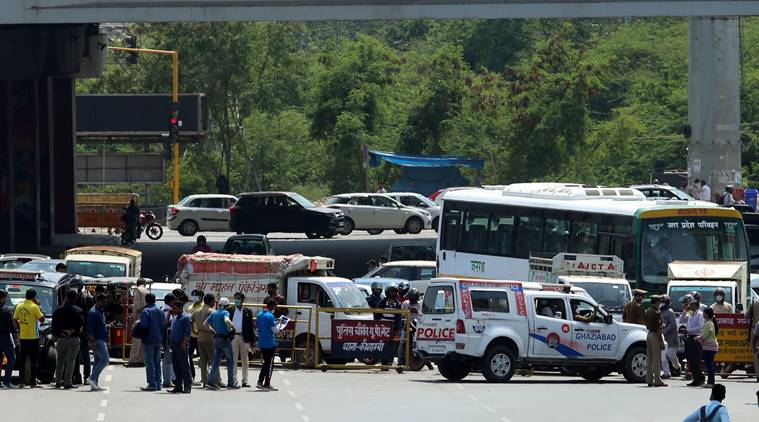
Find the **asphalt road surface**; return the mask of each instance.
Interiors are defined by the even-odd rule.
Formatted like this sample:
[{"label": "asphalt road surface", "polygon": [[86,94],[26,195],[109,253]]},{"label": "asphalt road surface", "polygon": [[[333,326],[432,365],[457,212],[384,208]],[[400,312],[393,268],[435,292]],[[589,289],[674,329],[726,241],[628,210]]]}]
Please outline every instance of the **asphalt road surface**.
[{"label": "asphalt road surface", "polygon": [[[285,255],[299,253],[306,255],[326,256],[335,259],[335,271],[338,276],[350,278],[360,277],[367,272],[367,261],[384,254],[394,240],[421,239],[434,246],[436,234],[433,230],[427,230],[417,235],[398,235],[391,231],[387,231],[379,235],[369,235],[365,232],[358,231],[346,236],[339,235],[331,239],[312,240],[301,234],[269,234],[275,253]],[[135,247],[143,252],[142,275],[157,281],[163,276],[174,274],[179,256],[191,251],[196,241],[196,237],[185,237],[164,228],[164,236],[156,241],[145,238],[140,239]],[[206,236],[211,247],[215,250],[221,250],[227,238],[235,233],[201,233]]]},{"label": "asphalt road surface", "polygon": [[[271,420],[285,422],[329,422],[482,421],[515,422],[572,421],[593,422],[597,421],[638,422],[642,420],[679,421],[708,400],[709,390],[684,386],[685,381],[675,380],[666,388],[649,388],[640,384],[629,384],[620,376],[611,376],[598,383],[591,383],[573,378],[549,375],[517,376],[508,384],[487,384],[481,376],[474,374],[459,383],[445,382],[435,369],[401,374],[371,370],[349,371],[275,370],[272,383],[279,390],[264,392],[254,388],[214,391],[195,389],[188,395],[172,395],[165,391],[146,393],[139,390],[145,383],[145,369],[110,365],[101,376],[101,386],[108,388],[101,392],[90,392],[88,388],[72,390],[56,390],[48,386],[35,390],[0,390],[0,413],[4,421],[30,420],[68,422],[125,422],[158,420],[219,421]],[[758,384],[742,378],[723,381],[727,388],[726,404],[732,421],[759,421],[756,392]],[[253,366],[250,377],[254,381],[259,369]],[[222,378],[226,381],[226,372],[222,370]]]}]

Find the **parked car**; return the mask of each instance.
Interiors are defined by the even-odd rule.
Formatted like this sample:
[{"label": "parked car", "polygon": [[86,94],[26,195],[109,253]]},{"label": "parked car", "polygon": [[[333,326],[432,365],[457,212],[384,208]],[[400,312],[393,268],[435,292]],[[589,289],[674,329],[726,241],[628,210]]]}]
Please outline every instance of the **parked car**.
[{"label": "parked car", "polygon": [[164,303],[164,298],[167,294],[171,293],[176,289],[183,289],[182,284],[176,283],[160,283],[151,283],[149,286],[149,291],[155,295],[156,299],[156,304],[159,308],[163,307]]},{"label": "parked car", "polygon": [[65,264],[65,261],[61,259],[36,259],[27,262],[18,267],[19,270],[36,271],[55,272],[57,264]]},{"label": "parked car", "polygon": [[354,283],[358,285],[371,286],[372,283],[379,282],[383,285],[383,290],[386,285],[393,283],[397,284],[401,281],[408,281],[412,287],[414,287],[423,292],[429,284],[430,280],[436,277],[436,262],[434,261],[399,261],[389,262],[382,265],[369,272],[362,277],[354,279]]},{"label": "parked car", "polygon": [[687,193],[673,186],[665,185],[651,184],[649,185],[633,185],[628,187],[638,190],[643,193],[647,198],[663,200],[678,200],[693,201],[697,200]]},{"label": "parked car", "polygon": [[[439,224],[439,218],[441,214],[441,207],[431,200],[421,194],[410,192],[393,192],[385,194],[385,195],[397,201],[406,206],[422,209],[428,212],[431,217],[431,225],[434,230],[438,232]],[[398,230],[398,234],[403,234],[404,230]]]},{"label": "parked car", "polygon": [[304,233],[311,239],[321,237],[330,238],[343,228],[344,218],[343,212],[339,210],[317,206],[303,196],[293,192],[259,192],[241,194],[239,199],[230,210],[230,219],[229,226],[231,230],[239,234],[250,233],[266,234],[275,232],[294,233]]},{"label": "parked car", "polygon": [[15,269],[28,262],[34,260],[39,260],[50,259],[50,257],[48,256],[36,254],[6,254],[4,255],[0,255],[0,269]]},{"label": "parked car", "polygon": [[182,236],[192,236],[198,232],[211,231],[229,231],[229,210],[237,200],[236,196],[219,194],[202,194],[187,196],[175,205],[169,205],[167,209],[167,225],[170,230],[177,230]]},{"label": "parked car", "polygon": [[366,230],[371,234],[379,234],[388,229],[402,231],[406,233],[417,234],[423,230],[431,227],[431,214],[424,210],[406,206],[383,194],[365,193],[353,193],[332,196],[325,202],[328,207],[341,210],[345,213],[345,223],[341,234],[348,235],[355,229]]},{"label": "parked car", "polygon": [[429,199],[433,201],[436,205],[442,207],[442,201],[446,193],[452,191],[470,189],[477,189],[474,187],[452,187],[450,188],[440,189],[435,192],[429,196]]},{"label": "parked car", "polygon": [[273,255],[271,244],[269,240],[265,235],[257,234],[250,234],[248,235],[236,235],[227,239],[221,253],[226,254],[260,255]]},{"label": "parked car", "polygon": [[435,248],[435,238],[429,239],[400,240],[392,242],[389,247],[383,258],[385,262],[409,260],[435,261],[436,257]]}]

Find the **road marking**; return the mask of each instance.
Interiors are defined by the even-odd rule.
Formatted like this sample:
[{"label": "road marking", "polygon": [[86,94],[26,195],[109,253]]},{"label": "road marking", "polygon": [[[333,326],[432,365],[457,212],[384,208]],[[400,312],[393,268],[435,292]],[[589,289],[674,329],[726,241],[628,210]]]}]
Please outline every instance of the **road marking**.
[{"label": "road marking", "polygon": [[310,418],[307,415],[303,414],[302,413],[301,417],[303,421],[304,422],[310,422]]},{"label": "road marking", "polygon": [[475,395],[468,394],[467,397],[468,397],[473,401],[478,401],[477,397],[473,396]]},{"label": "road marking", "polygon": [[286,386],[290,386],[290,381],[287,379],[283,379],[283,382]]},{"label": "road marking", "polygon": [[107,371],[113,371],[113,369],[114,367],[110,365],[107,367]]},{"label": "road marking", "polygon": [[294,391],[290,390],[288,391],[289,395],[293,398],[296,398],[296,395]]},{"label": "road marking", "polygon": [[295,402],[297,403],[294,403],[294,407],[299,411],[301,412],[303,411],[303,407],[299,402]]},{"label": "road marking", "polygon": [[97,421],[100,422],[104,421],[106,416],[105,413],[98,413],[97,417]]},{"label": "road marking", "polygon": [[458,389],[462,390],[464,389],[462,385],[460,384],[455,384],[457,388],[460,388]]},{"label": "road marking", "polygon": [[109,394],[110,389],[106,387],[102,390],[102,394],[107,395]]},{"label": "road marking", "polygon": [[501,417],[500,420],[504,422],[510,422],[510,420],[505,417]]},{"label": "road marking", "polygon": [[495,409],[494,409],[489,406],[483,406],[483,408],[487,411],[491,413],[494,413],[495,411]]},{"label": "road marking", "polygon": [[112,374],[107,374],[105,377],[105,382],[111,382],[112,380],[112,376],[113,378]]},{"label": "road marking", "polygon": [[106,399],[104,399],[100,401],[100,407],[105,408],[103,407],[107,407],[108,403],[108,400]]}]

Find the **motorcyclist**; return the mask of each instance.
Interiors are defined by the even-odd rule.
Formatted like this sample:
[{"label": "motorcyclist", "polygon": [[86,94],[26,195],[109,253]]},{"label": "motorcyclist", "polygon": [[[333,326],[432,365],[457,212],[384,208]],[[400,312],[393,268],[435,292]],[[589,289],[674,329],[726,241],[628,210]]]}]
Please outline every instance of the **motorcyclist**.
[{"label": "motorcyclist", "polygon": [[[401,309],[401,304],[399,300],[399,290],[397,284],[391,283],[385,287],[385,297],[379,303],[378,308],[387,309]],[[393,332],[392,337],[395,339],[402,326],[402,319],[400,313],[385,313],[381,314],[375,314],[375,320],[393,321]],[[385,359],[381,360],[383,365],[388,365],[392,364],[393,357],[389,360]],[[393,347],[393,352],[390,356],[395,356],[394,349]],[[388,369],[384,368],[383,371]],[[395,347],[395,343],[392,345]]]},{"label": "motorcyclist", "polygon": [[399,303],[403,303],[407,300],[407,296],[411,288],[410,283],[407,281],[402,281],[398,284],[399,296]]},{"label": "motorcyclist", "polygon": [[372,293],[367,298],[368,305],[372,308],[379,308],[379,303],[382,299],[382,287],[381,283],[377,282],[372,282],[371,289]]},{"label": "motorcyclist", "polygon": [[125,224],[126,231],[131,231],[133,238],[137,239],[137,235],[139,232],[139,222],[140,210],[136,203],[136,201],[133,197],[129,202],[128,206],[124,208],[123,215],[122,219]]},{"label": "motorcyclist", "polygon": [[[419,301],[421,294],[419,290],[415,288],[410,288],[407,292],[407,299],[401,304],[401,309],[408,309],[410,313],[409,329],[410,341],[410,350],[413,350],[415,334],[419,320],[421,317],[421,311],[422,307]],[[398,355],[398,364],[401,365],[405,364],[404,359],[403,361],[406,348],[405,341],[406,333],[405,328],[405,324],[402,324],[401,339]]]}]

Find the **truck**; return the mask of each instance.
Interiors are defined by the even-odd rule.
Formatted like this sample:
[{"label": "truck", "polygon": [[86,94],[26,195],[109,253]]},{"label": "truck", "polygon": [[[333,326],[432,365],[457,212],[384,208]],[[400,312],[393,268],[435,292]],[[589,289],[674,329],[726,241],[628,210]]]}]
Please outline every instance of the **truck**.
[{"label": "truck", "polygon": [[101,278],[106,277],[141,277],[142,252],[137,250],[123,247],[111,246],[84,246],[70,249],[64,252],[63,257],[66,263],[68,272],[85,277]]},{"label": "truck", "polygon": [[624,264],[621,258],[613,255],[601,255],[560,253],[551,258],[536,257],[530,256],[529,261],[529,281],[533,282],[562,284],[575,286],[581,288],[617,320],[621,322],[623,308],[632,298],[632,292],[630,284],[625,277],[624,270]]},{"label": "truck", "polygon": [[[277,284],[279,293],[286,297],[286,305],[290,305],[311,308],[311,313],[304,308],[296,309],[295,314],[288,317],[312,323],[296,323],[279,345],[293,341],[296,348],[309,348],[308,352],[298,352],[295,358],[301,364],[312,367],[315,363],[314,346],[319,337],[319,357],[330,363],[341,363],[331,359],[331,320],[338,319],[372,320],[372,315],[351,312],[321,313],[317,316],[316,307],[365,309],[369,307],[364,294],[351,280],[333,276],[334,260],[330,258],[299,255],[233,255],[213,253],[198,253],[179,257],[177,279],[189,295],[195,288],[214,295],[219,299],[223,297],[231,298],[236,291],[245,294],[245,304],[262,304],[267,295],[267,285],[273,282]],[[316,333],[316,318],[319,318],[319,334]]]},{"label": "truck", "polygon": [[681,298],[691,291],[700,292],[702,305],[710,306],[715,302],[714,291],[718,288],[722,288],[725,292],[725,301],[733,305],[734,311],[739,313],[743,311],[748,302],[752,298],[750,285],[748,279],[748,266],[747,262],[733,261],[674,261],[668,264],[668,278],[667,293],[672,301],[672,307],[675,312],[682,312]]},{"label": "truck", "polygon": [[[476,280],[453,278],[440,278],[432,281],[424,294],[422,316],[417,331],[415,352],[422,360],[436,362],[441,376],[452,381],[459,381],[474,371],[480,372],[489,382],[508,382],[516,370],[540,367],[559,367],[576,369],[580,376],[591,381],[596,381],[613,372],[620,371],[629,382],[645,382],[646,362],[646,330],[643,326],[618,322],[602,308],[597,308],[597,303],[587,296],[570,293],[567,285],[564,290],[553,288],[533,288],[534,282]],[[578,320],[580,316],[593,319],[588,322]]]}]

